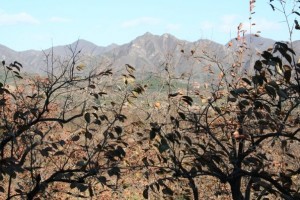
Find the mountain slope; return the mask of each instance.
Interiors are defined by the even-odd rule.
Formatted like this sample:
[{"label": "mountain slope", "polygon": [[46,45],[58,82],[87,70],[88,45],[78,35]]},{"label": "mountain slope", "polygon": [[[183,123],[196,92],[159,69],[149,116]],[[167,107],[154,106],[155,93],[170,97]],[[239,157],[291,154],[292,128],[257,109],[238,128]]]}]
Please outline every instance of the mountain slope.
[{"label": "mountain slope", "polygon": [[[65,59],[71,56],[73,52],[81,51],[80,58],[89,64],[98,65],[102,65],[110,62],[115,72],[123,69],[125,64],[129,64],[136,67],[138,74],[145,74],[150,72],[155,73],[159,73],[165,70],[166,64],[177,74],[184,73],[197,74],[198,78],[210,78],[203,75],[203,69],[209,65],[213,65],[216,61],[225,66],[230,65],[233,61],[235,55],[242,43],[234,39],[230,41],[231,45],[224,45],[208,40],[200,40],[193,42],[178,39],[170,34],[164,34],[160,36],[149,33],[145,34],[136,38],[130,42],[122,45],[113,44],[105,47],[98,46],[86,40],[79,40],[69,45],[61,46],[57,46],[41,51],[30,50],[26,51],[18,52],[0,44],[0,56],[8,62],[12,62],[16,60],[22,63],[26,72],[33,73],[38,73],[42,72],[45,65],[46,55],[54,53],[55,57],[59,57]],[[272,47],[275,41],[265,38],[247,35],[243,41],[249,44],[243,62],[246,68],[252,66],[254,61],[258,58],[257,54],[270,47]],[[294,45],[296,52],[300,52],[298,46],[299,41],[295,41]],[[213,66],[213,71],[218,72],[217,66]]]}]

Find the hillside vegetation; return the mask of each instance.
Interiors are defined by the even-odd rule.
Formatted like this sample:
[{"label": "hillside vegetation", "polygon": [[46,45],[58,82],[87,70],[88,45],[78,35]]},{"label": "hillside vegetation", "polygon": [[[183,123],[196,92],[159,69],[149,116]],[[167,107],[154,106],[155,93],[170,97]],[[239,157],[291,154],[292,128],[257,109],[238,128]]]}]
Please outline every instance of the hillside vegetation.
[{"label": "hillside vegetation", "polygon": [[[191,43],[179,40],[168,34],[157,36],[148,33],[125,45],[112,45],[106,48],[98,47],[86,41],[79,41],[67,47],[54,47],[43,52],[33,51],[22,52],[18,57],[13,50],[5,50],[10,57],[1,62],[0,77],[0,199],[186,199],[230,199],[239,200],[262,199],[284,199],[291,200],[300,199],[300,65],[296,42],[273,41],[261,38],[256,34],[246,35],[241,25],[237,27],[238,36],[225,46],[204,40]],[[277,12],[283,11],[284,16],[299,17],[299,1],[293,1],[295,6],[288,16],[285,7],[290,2],[271,0],[269,5]],[[297,19],[293,24],[288,24],[290,35],[300,29]],[[250,0],[250,16],[254,16],[253,7],[255,1]],[[29,71],[34,66],[44,66],[38,70]]]}]

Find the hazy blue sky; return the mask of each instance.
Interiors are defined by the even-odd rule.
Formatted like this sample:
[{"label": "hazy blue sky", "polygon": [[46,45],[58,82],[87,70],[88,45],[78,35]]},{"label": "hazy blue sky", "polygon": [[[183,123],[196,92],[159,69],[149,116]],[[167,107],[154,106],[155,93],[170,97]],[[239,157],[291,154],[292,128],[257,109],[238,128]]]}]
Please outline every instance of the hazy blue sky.
[{"label": "hazy blue sky", "polygon": [[[192,41],[200,39],[211,39],[220,43],[224,44],[232,38],[236,36],[236,27],[243,21],[245,29],[249,27],[249,0],[143,0],[40,0],[0,0],[0,43],[13,49],[18,50],[35,49],[39,50],[47,48],[53,45],[62,45],[71,43],[79,39],[85,39],[101,46],[105,46],[112,43],[123,44],[148,31],[154,34],[160,35],[167,32],[172,34],[181,39]],[[261,36],[284,40],[288,38],[283,16],[277,12],[273,12],[271,8],[268,4],[269,0],[257,0],[253,21],[257,24],[256,28],[262,32]]]}]

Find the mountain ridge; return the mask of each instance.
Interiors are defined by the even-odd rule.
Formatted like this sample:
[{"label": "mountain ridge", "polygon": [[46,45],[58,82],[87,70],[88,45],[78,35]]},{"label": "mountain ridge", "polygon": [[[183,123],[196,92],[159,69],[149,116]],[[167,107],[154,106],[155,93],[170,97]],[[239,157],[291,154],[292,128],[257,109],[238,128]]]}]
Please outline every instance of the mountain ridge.
[{"label": "mountain ridge", "polygon": [[[65,58],[78,51],[81,51],[80,55],[83,61],[87,60],[98,65],[105,63],[111,63],[111,67],[118,71],[125,64],[130,64],[137,67],[137,72],[159,72],[163,64],[167,62],[172,65],[177,73],[182,73],[187,70],[191,73],[201,73],[201,68],[209,63],[205,60],[200,64],[196,64],[187,58],[194,55],[191,54],[204,55],[208,57],[213,57],[227,64],[233,61],[228,57],[233,54],[236,49],[240,46],[240,41],[233,39],[224,45],[207,39],[202,39],[192,42],[180,39],[171,34],[167,33],[161,35],[157,35],[147,32],[139,36],[127,43],[121,45],[113,44],[106,46],[99,46],[89,41],[82,39],[76,41],[68,45],[61,45],[46,49],[42,51],[35,50],[17,51],[0,44],[0,58],[4,59],[8,63],[16,60],[22,63],[26,72],[33,73],[41,73],[41,66],[45,66],[45,56],[53,52],[57,57]],[[265,50],[274,44],[275,40],[261,37],[256,37],[252,35],[246,35],[244,41],[250,43],[251,52],[254,56],[258,52]],[[300,41],[295,41],[297,45]],[[251,65],[252,61],[247,63]]]}]

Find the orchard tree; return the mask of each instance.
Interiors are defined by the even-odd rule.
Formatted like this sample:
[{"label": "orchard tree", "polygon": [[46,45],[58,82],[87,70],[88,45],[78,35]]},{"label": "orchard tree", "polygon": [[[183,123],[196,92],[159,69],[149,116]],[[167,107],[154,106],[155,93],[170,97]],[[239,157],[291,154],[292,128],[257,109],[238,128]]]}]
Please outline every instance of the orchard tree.
[{"label": "orchard tree", "polygon": [[[175,193],[175,185],[185,181],[191,192],[182,192],[186,198],[190,198],[192,192],[193,199],[200,199],[201,194],[208,192],[199,190],[201,183],[206,184],[211,181],[216,185],[223,185],[223,189],[211,190],[216,196],[231,194],[232,199],[236,200],[268,197],[271,198],[280,197],[284,199],[300,199],[299,187],[300,183],[300,159],[299,155],[300,133],[300,112],[299,108],[300,100],[300,65],[291,43],[276,42],[273,47],[260,53],[258,58],[252,66],[252,70],[248,72],[243,69],[243,60],[239,59],[229,67],[213,57],[198,57],[193,53],[194,59],[209,59],[220,72],[218,83],[212,83],[209,92],[204,87],[193,95],[189,90],[189,86],[184,94],[177,92],[167,94],[169,100],[163,118],[154,120],[151,124],[150,137],[151,147],[156,149],[156,156],[143,158],[146,169],[154,173],[144,191],[144,197],[148,198],[150,191],[172,197]],[[237,41],[238,55],[246,53],[247,45],[244,32],[239,25]],[[289,4],[283,1],[276,2],[270,1],[271,6],[275,11],[280,5],[285,16],[289,16],[284,9]],[[199,101],[199,97],[206,100],[202,107],[193,107],[194,101]],[[300,2],[296,1],[291,14],[299,15],[296,9]],[[289,27],[289,31],[300,29],[296,19],[293,28]],[[250,1],[250,10],[252,11],[255,1]],[[167,76],[171,82],[173,76]]]},{"label": "orchard tree", "polygon": [[[112,71],[109,65],[103,67],[97,66],[93,69],[85,64],[80,57],[80,50],[70,48],[70,57],[62,60],[56,57],[53,52],[45,53],[46,63],[46,75],[22,75],[22,65],[18,61],[9,64],[2,60],[1,72],[4,76],[0,83],[0,181],[0,190],[1,196],[7,199],[22,198],[30,199],[59,198],[63,199],[69,196],[86,198],[100,195],[103,191],[115,189],[121,174],[119,164],[126,154],[124,148],[128,144],[122,141],[123,134],[122,123],[126,120],[126,116],[122,114],[122,109],[133,90],[137,96],[144,88],[134,83],[130,84],[126,81],[120,84],[124,89],[114,94],[115,89],[108,86],[116,83],[112,81]],[[133,77],[133,67],[126,65],[127,72],[124,76]]]}]

